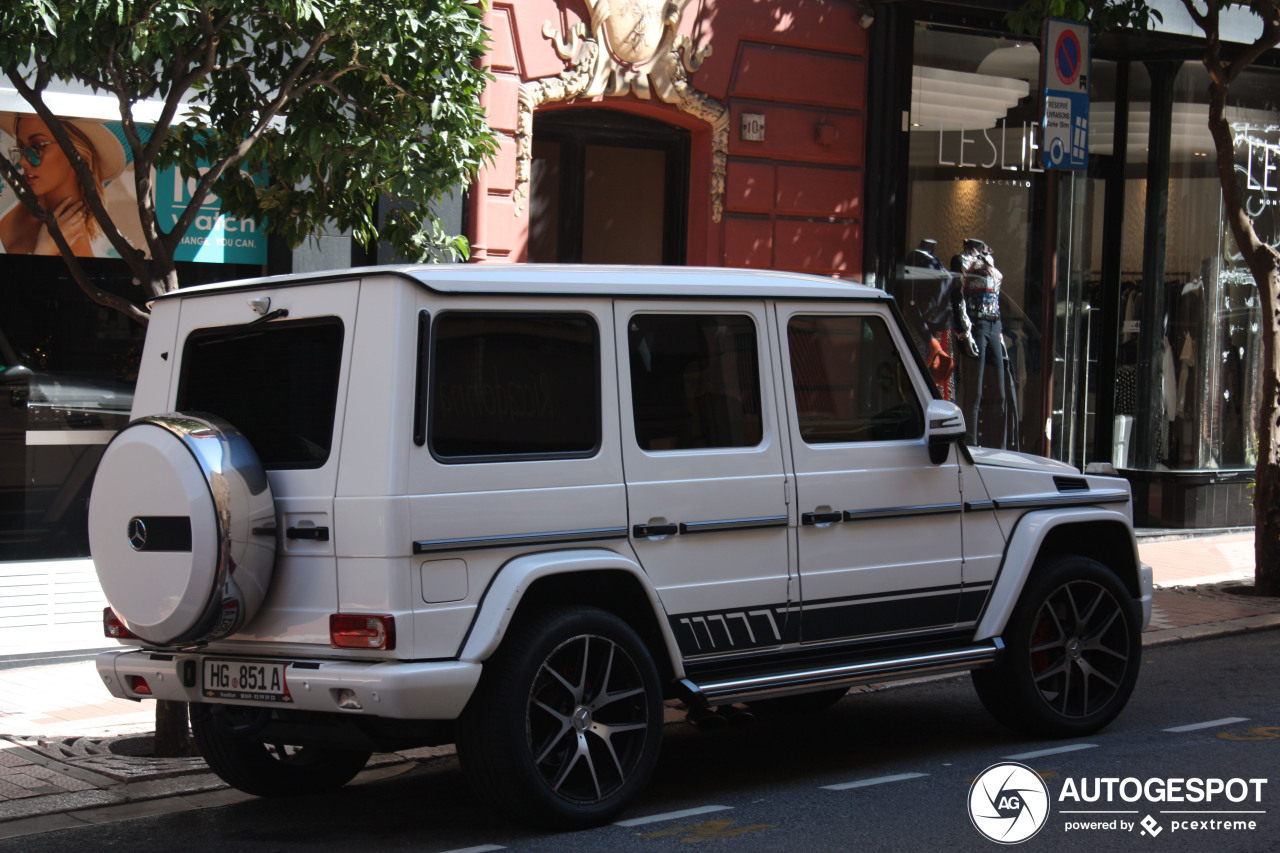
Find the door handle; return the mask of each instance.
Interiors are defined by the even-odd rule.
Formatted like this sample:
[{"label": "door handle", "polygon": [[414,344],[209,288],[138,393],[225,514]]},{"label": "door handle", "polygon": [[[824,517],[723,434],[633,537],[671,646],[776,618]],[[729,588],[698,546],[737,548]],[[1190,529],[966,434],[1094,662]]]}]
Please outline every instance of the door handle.
[{"label": "door handle", "polygon": [[324,542],[329,541],[329,528],[326,526],[318,526],[316,527],[289,527],[286,532],[287,538],[297,540],[308,540],[320,542]]},{"label": "door handle", "polygon": [[843,511],[833,511],[831,512],[808,512],[802,514],[801,519],[803,525],[809,525],[824,524],[838,522],[843,520]]},{"label": "door handle", "polygon": [[633,533],[636,538],[642,538],[669,535],[676,535],[679,531],[679,525],[674,523],[667,524],[638,524],[633,526]]}]

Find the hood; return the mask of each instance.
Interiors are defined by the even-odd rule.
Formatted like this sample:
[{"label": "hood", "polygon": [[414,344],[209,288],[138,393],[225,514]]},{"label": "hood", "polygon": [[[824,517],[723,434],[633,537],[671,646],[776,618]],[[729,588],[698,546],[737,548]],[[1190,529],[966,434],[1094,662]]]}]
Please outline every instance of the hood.
[{"label": "hood", "polygon": [[1019,469],[1053,473],[1069,473],[1079,476],[1081,473],[1079,469],[1065,463],[1040,456],[1005,450],[969,446],[968,450],[976,465]]}]

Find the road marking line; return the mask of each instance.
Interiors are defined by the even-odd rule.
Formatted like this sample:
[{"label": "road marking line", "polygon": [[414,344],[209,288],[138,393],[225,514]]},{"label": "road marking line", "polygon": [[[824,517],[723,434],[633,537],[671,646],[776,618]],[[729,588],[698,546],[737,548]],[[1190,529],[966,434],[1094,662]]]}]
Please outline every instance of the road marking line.
[{"label": "road marking line", "polygon": [[1210,721],[1164,729],[1165,732],[1179,733],[1235,724],[1247,721],[1249,718],[1229,717]]},{"label": "road marking line", "polygon": [[481,845],[447,851],[444,853],[490,853],[501,850],[506,849],[505,846],[490,844]]},{"label": "road marking line", "polygon": [[711,805],[699,807],[615,822],[614,826],[625,827],[634,827],[669,820],[681,819],[686,817],[732,809],[734,807],[719,805]]},{"label": "road marking line", "polygon": [[845,790],[871,786],[924,777],[930,775],[925,773],[904,773],[899,774],[825,786],[820,786],[826,790]]},{"label": "road marking line", "polygon": [[1065,746],[1041,750],[1018,754],[1005,756],[1007,760],[1025,760],[1089,749],[1098,747],[1096,744],[1073,744]]}]

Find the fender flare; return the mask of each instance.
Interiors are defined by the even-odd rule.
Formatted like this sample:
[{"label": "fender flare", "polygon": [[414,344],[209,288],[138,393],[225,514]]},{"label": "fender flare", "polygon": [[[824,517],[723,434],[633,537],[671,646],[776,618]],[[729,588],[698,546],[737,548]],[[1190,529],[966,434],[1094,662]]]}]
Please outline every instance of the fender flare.
[{"label": "fender flare", "polygon": [[1143,580],[1136,542],[1128,514],[1120,511],[1098,507],[1083,507],[1071,509],[1028,512],[1019,519],[1006,547],[1000,570],[976,630],[975,639],[980,640],[1000,636],[1017,604],[1042,545],[1050,532],[1065,525],[1095,522],[1113,523],[1122,527],[1127,531],[1134,575],[1132,579],[1121,576],[1127,587],[1131,579],[1143,595],[1149,595],[1149,590]]},{"label": "fender flare", "polygon": [[545,552],[517,557],[500,568],[486,590],[459,653],[459,661],[482,662],[497,650],[524,596],[536,581],[550,576],[589,571],[621,571],[635,578],[644,590],[666,647],[666,652],[677,678],[683,677],[683,668],[677,645],[660,600],[647,575],[636,561],[610,550],[599,548]]}]

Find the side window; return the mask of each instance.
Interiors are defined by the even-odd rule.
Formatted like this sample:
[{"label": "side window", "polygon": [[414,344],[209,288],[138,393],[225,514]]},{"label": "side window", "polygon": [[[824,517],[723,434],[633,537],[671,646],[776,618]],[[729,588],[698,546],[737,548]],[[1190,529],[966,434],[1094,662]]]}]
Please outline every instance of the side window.
[{"label": "side window", "polygon": [[760,444],[763,436],[757,334],[752,318],[740,315],[636,314],[627,327],[636,442],[646,451],[731,447],[752,447]]},{"label": "side window", "polygon": [[901,440],[918,438],[923,435],[923,417],[921,404],[887,326],[880,316],[795,316],[788,323],[788,340],[799,430],[806,444]]},{"label": "side window", "polygon": [[314,320],[283,321],[194,331],[185,342],[176,406],[179,411],[202,412],[220,416],[239,429],[251,443],[266,469],[310,469],[322,467],[330,456],[345,327],[337,316]]},{"label": "side window", "polygon": [[429,428],[430,449],[444,461],[463,461],[591,456],[600,444],[600,387],[597,325],[590,316],[571,314],[475,312],[450,312],[439,315],[434,330]]}]

